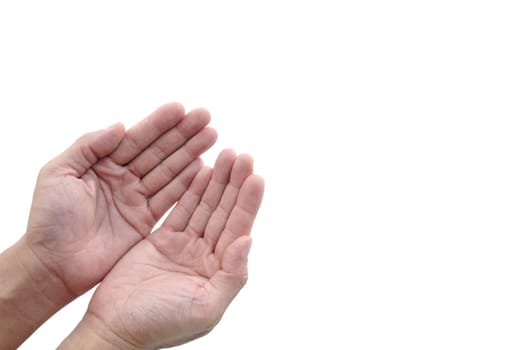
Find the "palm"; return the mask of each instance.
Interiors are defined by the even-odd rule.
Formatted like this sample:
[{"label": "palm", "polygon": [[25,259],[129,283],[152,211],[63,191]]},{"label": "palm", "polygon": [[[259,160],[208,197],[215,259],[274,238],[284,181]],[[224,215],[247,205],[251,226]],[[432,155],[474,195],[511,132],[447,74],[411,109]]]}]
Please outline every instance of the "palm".
[{"label": "palm", "polygon": [[61,163],[67,154],[59,157],[43,169],[36,187],[28,228],[28,241],[36,255],[55,273],[61,278],[72,293],[80,294],[99,282],[121,256],[148,233],[163,214],[182,194],[200,167],[199,161],[195,159],[214,142],[214,132],[210,129],[203,129],[209,119],[205,113],[196,113],[185,118],[182,109],[177,106],[165,106],[130,130],[117,146],[102,157],[91,146],[80,151],[89,166],[73,163],[66,166]]},{"label": "palm", "polygon": [[218,322],[228,304],[243,285],[246,275],[246,254],[250,245],[249,232],[263,194],[263,184],[260,178],[252,175],[252,163],[249,157],[241,156],[234,161],[234,154],[225,151],[218,159],[211,178],[209,169],[204,169],[197,175],[188,191],[160,228],[134,247],[116,266],[105,279],[94,295],[88,313],[94,315],[119,336],[142,348],[178,345],[207,332]]}]

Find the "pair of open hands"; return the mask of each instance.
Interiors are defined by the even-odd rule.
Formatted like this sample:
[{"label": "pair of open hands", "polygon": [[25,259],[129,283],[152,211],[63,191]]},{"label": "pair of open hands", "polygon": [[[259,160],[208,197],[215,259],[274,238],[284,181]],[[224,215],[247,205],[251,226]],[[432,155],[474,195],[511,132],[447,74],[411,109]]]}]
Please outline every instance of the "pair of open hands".
[{"label": "pair of open hands", "polygon": [[[131,348],[155,348],[178,345],[207,333],[213,328],[247,279],[247,257],[251,244],[249,234],[263,196],[264,184],[261,178],[253,174],[252,159],[249,155],[236,155],[231,149],[221,152],[212,169],[203,165],[199,156],[213,145],[217,137],[215,130],[207,126],[211,118],[207,111],[199,109],[186,114],[180,104],[170,104],[162,107],[128,131],[120,124],[83,136],[62,154],[44,166],[39,174],[24,242],[51,275],[62,283],[66,293],[73,298],[85,292],[100,282],[82,322],[109,343],[116,342]],[[159,228],[151,232],[157,222],[176,203]]]}]

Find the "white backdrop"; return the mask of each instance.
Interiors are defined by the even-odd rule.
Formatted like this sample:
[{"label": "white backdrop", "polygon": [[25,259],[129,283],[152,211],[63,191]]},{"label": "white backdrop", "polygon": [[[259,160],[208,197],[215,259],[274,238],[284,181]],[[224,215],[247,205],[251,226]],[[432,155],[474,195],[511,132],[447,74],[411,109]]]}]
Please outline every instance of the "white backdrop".
[{"label": "white backdrop", "polygon": [[[180,101],[189,109],[202,105],[212,111],[212,125],[219,131],[219,142],[205,157],[210,164],[221,149],[228,146],[256,157],[255,170],[266,179],[266,196],[254,229],[249,282],[212,334],[182,347],[188,349],[305,349],[525,349],[527,345],[527,163],[527,44],[527,10],[522,1],[373,1],[176,1],[4,1],[0,3],[0,83],[2,231],[0,235],[0,249],[8,247],[24,233],[34,182],[41,166],[82,134],[121,121],[130,126],[167,101]],[[22,346],[22,350],[55,348],[81,318],[91,293],[63,309]]]}]

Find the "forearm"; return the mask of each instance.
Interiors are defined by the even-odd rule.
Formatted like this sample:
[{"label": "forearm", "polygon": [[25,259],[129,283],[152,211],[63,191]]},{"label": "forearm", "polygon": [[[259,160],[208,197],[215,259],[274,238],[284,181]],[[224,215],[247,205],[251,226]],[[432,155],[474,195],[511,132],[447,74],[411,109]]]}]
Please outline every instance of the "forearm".
[{"label": "forearm", "polygon": [[88,313],[84,317],[77,327],[73,331],[63,342],[59,347],[58,350],[90,350],[94,349],[99,350],[137,350],[141,348],[132,344],[125,340],[118,337],[113,333],[96,317]]},{"label": "forearm", "polygon": [[25,244],[23,238],[0,255],[0,341],[3,349],[15,349],[41,325],[56,312],[75,297],[67,292],[58,277],[50,273],[45,267]]}]

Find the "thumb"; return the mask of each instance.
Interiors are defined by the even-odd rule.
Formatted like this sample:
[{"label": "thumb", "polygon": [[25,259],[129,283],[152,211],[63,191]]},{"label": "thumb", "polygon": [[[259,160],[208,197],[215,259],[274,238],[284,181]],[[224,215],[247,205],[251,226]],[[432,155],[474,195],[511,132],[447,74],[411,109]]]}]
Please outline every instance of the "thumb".
[{"label": "thumb", "polygon": [[47,165],[53,170],[59,170],[80,177],[92,166],[100,159],[108,155],[115,150],[121,141],[125,134],[124,125],[120,122],[105,129],[89,133],[82,136],[72,145]]},{"label": "thumb", "polygon": [[248,256],[252,243],[252,239],[248,236],[243,235],[228,246],[222,259],[222,268],[211,279],[210,283],[215,287],[216,291],[215,295],[217,304],[220,308],[225,309],[247,282],[248,276],[248,270],[247,266],[248,260]]}]

